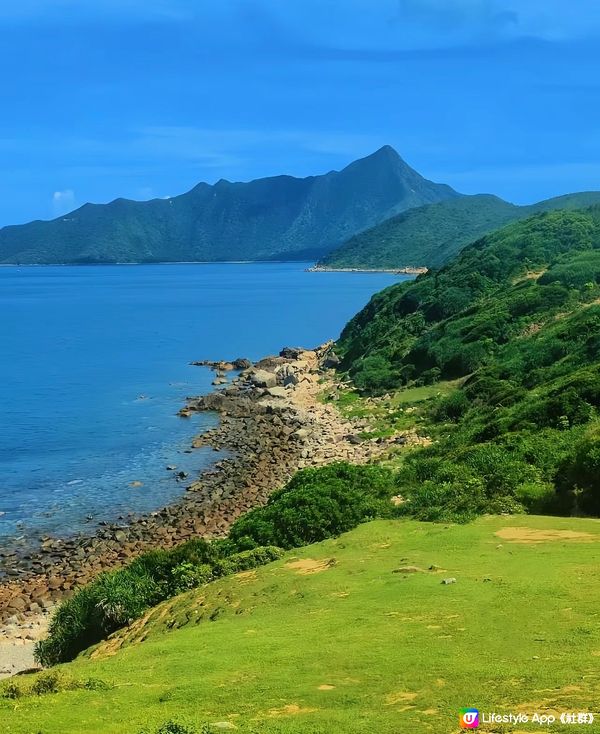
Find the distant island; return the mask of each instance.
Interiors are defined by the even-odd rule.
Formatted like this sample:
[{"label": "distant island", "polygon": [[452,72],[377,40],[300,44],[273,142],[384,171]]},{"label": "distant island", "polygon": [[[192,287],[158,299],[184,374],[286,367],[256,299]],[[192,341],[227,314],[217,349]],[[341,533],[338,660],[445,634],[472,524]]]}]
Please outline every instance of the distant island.
[{"label": "distant island", "polygon": [[355,235],[408,209],[460,197],[451,187],[429,181],[408,166],[392,147],[385,146],[373,154],[352,163],[342,170],[300,179],[284,175],[238,183],[221,180],[213,185],[201,183],[187,193],[170,198],[140,202],[118,199],[108,204],[86,204],[75,211],[51,221],[39,221],[0,229],[0,264],[89,264],[118,263],[262,261],[276,260],[317,261]]}]

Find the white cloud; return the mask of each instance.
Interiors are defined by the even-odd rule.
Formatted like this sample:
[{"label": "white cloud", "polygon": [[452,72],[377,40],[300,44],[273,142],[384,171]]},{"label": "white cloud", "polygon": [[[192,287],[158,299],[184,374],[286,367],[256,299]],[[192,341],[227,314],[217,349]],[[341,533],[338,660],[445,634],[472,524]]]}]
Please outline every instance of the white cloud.
[{"label": "white cloud", "polygon": [[66,189],[61,191],[54,191],[52,198],[52,202],[53,212],[56,217],[60,216],[71,211],[75,208],[75,192],[71,189]]}]

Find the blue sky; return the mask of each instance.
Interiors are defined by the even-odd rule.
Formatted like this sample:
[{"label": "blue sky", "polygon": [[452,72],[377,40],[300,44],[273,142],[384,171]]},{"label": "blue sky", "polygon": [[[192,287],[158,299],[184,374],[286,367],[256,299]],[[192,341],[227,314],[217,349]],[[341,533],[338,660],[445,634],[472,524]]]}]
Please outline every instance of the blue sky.
[{"label": "blue sky", "polygon": [[389,143],[422,174],[468,193],[493,192],[520,204],[571,191],[600,188],[600,4],[595,0],[222,0],[21,0],[0,5],[0,225],[57,216],[87,201],[103,202],[119,196],[142,199],[181,193],[199,181],[242,180],[281,173],[303,176],[338,168]]}]

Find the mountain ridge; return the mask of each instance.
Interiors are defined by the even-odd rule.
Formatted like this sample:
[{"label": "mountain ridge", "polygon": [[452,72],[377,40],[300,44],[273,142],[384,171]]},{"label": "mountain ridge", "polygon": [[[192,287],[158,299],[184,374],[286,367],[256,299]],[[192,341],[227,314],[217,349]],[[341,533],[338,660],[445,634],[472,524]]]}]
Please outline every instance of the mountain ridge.
[{"label": "mountain ridge", "polygon": [[311,258],[317,259],[355,234],[411,207],[461,196],[449,186],[428,181],[413,169],[389,146],[384,146],[370,155],[352,162],[341,170],[304,178],[282,175],[261,178],[246,182],[230,182],[222,179],[211,185],[201,182],[185,193],[172,197],[141,202],[118,197],[107,204],[87,203],[70,213],[49,221],[38,220],[22,225],[11,225],[0,229],[0,264],[67,264],[90,263],[259,260]]},{"label": "mountain ridge", "polygon": [[369,229],[355,235],[338,248],[332,251],[319,262],[319,267],[330,268],[368,268],[441,267],[461,252],[464,247],[495,230],[512,222],[523,220],[536,213],[561,209],[575,209],[600,203],[600,192],[587,191],[563,195],[529,205],[515,205],[491,194],[468,195],[409,209],[392,217]]}]

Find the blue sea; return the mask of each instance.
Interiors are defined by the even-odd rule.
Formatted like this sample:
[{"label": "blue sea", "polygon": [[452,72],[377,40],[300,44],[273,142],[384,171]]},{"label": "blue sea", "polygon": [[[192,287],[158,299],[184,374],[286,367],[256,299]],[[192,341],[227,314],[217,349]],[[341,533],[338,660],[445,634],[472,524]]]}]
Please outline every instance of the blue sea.
[{"label": "blue sea", "polygon": [[217,456],[210,448],[185,453],[194,434],[217,424],[214,414],[182,419],[175,415],[187,396],[209,392],[214,374],[207,369],[190,366],[192,360],[246,357],[254,360],[288,345],[314,346],[338,335],[345,322],[377,291],[401,278],[383,273],[310,273],[303,263],[253,264],[177,264],[161,265],[9,267],[0,270],[0,542],[46,534],[61,536],[85,530],[92,523],[160,508],[184,491],[166,466],[172,464],[194,476]]}]

